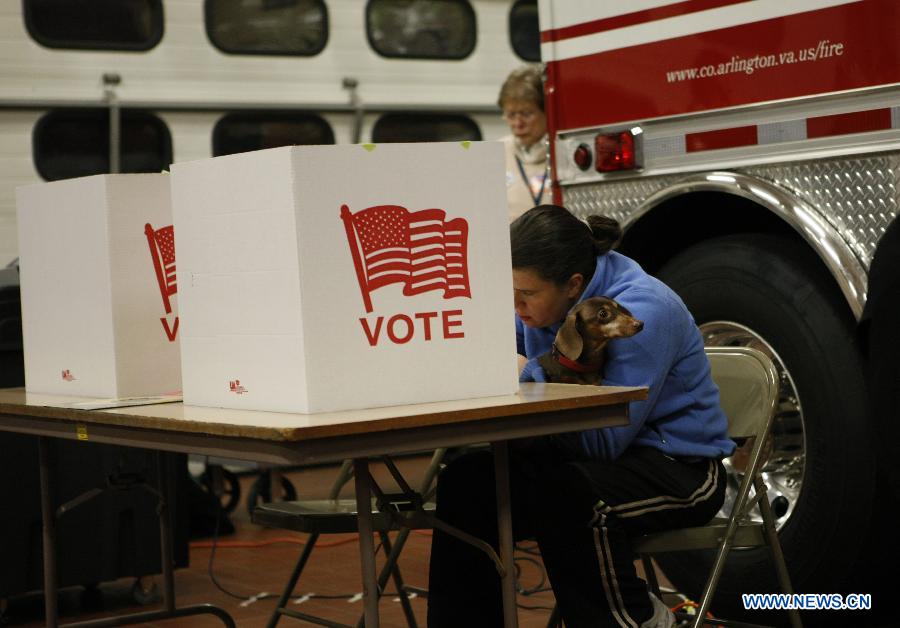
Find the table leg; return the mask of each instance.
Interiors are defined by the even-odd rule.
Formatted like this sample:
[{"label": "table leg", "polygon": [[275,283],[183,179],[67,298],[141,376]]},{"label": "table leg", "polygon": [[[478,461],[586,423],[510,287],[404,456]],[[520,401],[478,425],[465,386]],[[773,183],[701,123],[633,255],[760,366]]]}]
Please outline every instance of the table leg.
[{"label": "table leg", "polygon": [[505,571],[502,577],[502,586],[504,621],[504,628],[518,628],[517,616],[514,557],[514,541],[512,532],[508,445],[506,441],[493,443],[496,484],[499,543],[499,551],[500,559]]},{"label": "table leg", "polygon": [[160,535],[161,564],[163,580],[163,601],[164,609],[169,612],[175,612],[174,568],[173,563],[174,557],[171,527],[171,516],[170,505],[172,501],[172,494],[168,471],[169,457],[158,449],[155,453],[157,468],[157,474],[160,497],[158,512]]},{"label": "table leg", "polygon": [[56,534],[56,515],[53,503],[53,478],[54,466],[49,449],[48,437],[38,437],[38,447],[41,493],[43,556],[43,569],[45,608],[45,622],[47,627],[54,628],[58,625],[57,590],[57,569],[55,548]]},{"label": "table leg", "polygon": [[378,628],[379,624],[378,610],[379,592],[377,587],[373,533],[373,524],[368,459],[354,459],[354,472],[358,522],[361,569],[364,592],[365,615],[365,628]]}]

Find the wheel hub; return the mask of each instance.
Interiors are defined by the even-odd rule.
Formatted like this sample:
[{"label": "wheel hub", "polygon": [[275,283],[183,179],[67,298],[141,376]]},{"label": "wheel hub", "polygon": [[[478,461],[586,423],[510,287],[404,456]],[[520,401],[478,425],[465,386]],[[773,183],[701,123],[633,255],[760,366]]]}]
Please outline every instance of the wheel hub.
[{"label": "wheel hub", "polygon": [[[776,525],[779,529],[788,521],[799,498],[802,489],[805,465],[805,437],[802,408],[793,380],[777,353],[758,333],[743,325],[728,321],[715,321],[699,325],[706,346],[735,347],[748,347],[761,351],[772,360],[779,375],[780,385],[778,404],[769,438],[763,450],[763,477],[768,487],[768,498],[776,518]],[[752,442],[748,441],[739,448],[732,457],[723,462],[728,474],[725,502],[720,516],[727,516],[734,502]],[[758,506],[750,515],[753,520],[762,521]]]}]

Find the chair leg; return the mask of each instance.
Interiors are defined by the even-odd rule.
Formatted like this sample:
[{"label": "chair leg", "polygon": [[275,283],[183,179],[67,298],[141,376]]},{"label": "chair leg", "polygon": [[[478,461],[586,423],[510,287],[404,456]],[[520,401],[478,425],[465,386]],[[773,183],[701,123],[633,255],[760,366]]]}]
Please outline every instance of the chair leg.
[{"label": "chair leg", "polygon": [[305,566],[319,536],[319,533],[312,533],[308,539],[295,566],[287,584],[281,595],[275,608],[267,624],[267,628],[274,628],[280,619],[281,615],[281,609],[286,606],[287,602],[290,597]]},{"label": "chair leg", "polygon": [[[393,566],[390,571],[398,591],[402,608],[408,624],[410,628],[417,628],[417,623],[415,617],[409,598],[406,593],[400,571],[395,559]],[[391,557],[393,553],[388,534],[382,531],[381,537],[385,550],[386,556]],[[380,585],[382,592],[385,585]],[[403,541],[406,540],[404,535]],[[409,529],[405,529],[407,533]]]},{"label": "chair leg", "polygon": [[[777,577],[783,593],[790,594],[794,592],[774,522],[774,518],[769,501],[766,496],[767,491],[764,483],[760,477],[756,477],[753,482],[757,494],[762,496],[759,503],[763,521],[763,527],[768,543]],[[792,628],[803,628],[798,609],[790,609],[788,613]]]},{"label": "chair leg", "polygon": [[[693,628],[701,628],[710,605],[719,580],[724,569],[725,563],[732,546],[737,527],[737,519],[733,516],[730,521],[724,537],[719,545],[714,562],[700,599],[696,617],[693,624]],[[738,513],[743,509],[746,502],[747,495],[739,496],[734,506]]]},{"label": "chair leg", "polygon": [[649,585],[651,590],[657,597],[661,599],[661,592],[655,570],[651,558],[647,555],[641,554],[640,558],[643,566],[648,585]]},{"label": "chair leg", "polygon": [[[378,597],[381,597],[386,588],[388,579],[393,576],[398,589],[401,593],[400,600],[407,622],[411,628],[418,628],[408,597],[402,594],[404,586],[397,563],[401,551],[410,533],[410,528],[401,528],[395,543],[391,543],[385,532],[378,532],[385,548],[386,560],[379,573],[376,581]],[[365,628],[365,616],[360,616],[355,628]]]}]

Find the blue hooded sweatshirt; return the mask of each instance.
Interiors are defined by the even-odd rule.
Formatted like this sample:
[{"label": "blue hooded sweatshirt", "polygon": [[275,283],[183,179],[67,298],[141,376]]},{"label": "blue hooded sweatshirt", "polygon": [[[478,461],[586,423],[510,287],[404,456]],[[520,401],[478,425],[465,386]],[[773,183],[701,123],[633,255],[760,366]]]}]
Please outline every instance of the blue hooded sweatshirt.
[{"label": "blue hooded sweatshirt", "polygon": [[[612,340],[606,347],[607,356],[603,379],[604,385],[649,387],[649,399],[629,403],[630,424],[626,426],[603,428],[581,432],[577,445],[591,459],[614,460],[631,445],[652,447],[672,456],[720,458],[731,454],[736,446],[727,436],[727,420],[719,404],[718,389],[712,380],[700,332],[687,308],[678,296],[662,282],[644,272],[637,262],[615,251],[598,257],[595,272],[579,300],[596,296],[606,296],[617,301],[644,323],[644,329],[633,337]],[[545,328],[528,328],[516,315],[517,351],[529,359],[519,381],[545,381],[545,374],[535,359],[550,350],[562,321]]]}]

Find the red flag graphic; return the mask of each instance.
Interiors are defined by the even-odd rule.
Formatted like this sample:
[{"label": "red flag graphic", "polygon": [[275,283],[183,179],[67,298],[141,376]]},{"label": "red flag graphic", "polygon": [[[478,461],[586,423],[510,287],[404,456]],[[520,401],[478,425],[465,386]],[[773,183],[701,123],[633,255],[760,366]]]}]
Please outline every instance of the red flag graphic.
[{"label": "red flag graphic", "polygon": [[160,290],[166,313],[168,314],[172,311],[169,297],[177,293],[175,257],[174,236],[174,229],[172,225],[167,226],[155,231],[148,222],[145,226],[145,234],[147,238]]},{"label": "red flag graphic", "polygon": [[374,290],[392,283],[403,283],[403,295],[410,296],[433,290],[443,290],[445,299],[457,297],[471,297],[467,264],[468,222],[461,218],[446,220],[446,213],[440,209],[428,209],[412,212],[398,205],[373,206],[351,214],[348,206],[342,205],[341,212],[367,314],[373,311],[370,294]]}]

